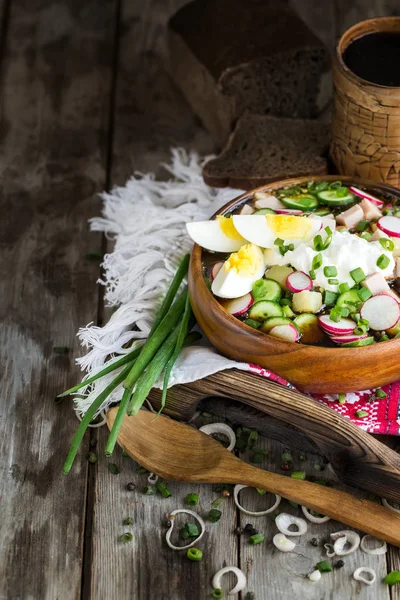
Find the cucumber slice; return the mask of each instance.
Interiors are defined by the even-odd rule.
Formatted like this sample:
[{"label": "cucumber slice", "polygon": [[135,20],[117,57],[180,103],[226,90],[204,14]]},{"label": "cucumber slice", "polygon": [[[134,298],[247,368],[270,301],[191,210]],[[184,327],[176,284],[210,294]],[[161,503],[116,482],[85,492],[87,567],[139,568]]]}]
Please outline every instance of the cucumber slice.
[{"label": "cucumber slice", "polygon": [[312,210],[318,207],[319,203],[316,197],[310,194],[297,194],[299,195],[288,196],[284,196],[280,198],[283,204],[289,208],[304,210]]},{"label": "cucumber slice", "polygon": [[261,323],[257,321],[251,320],[253,319],[247,319],[243,321],[245,322],[244,323],[249,326],[255,329],[259,329],[261,327]]},{"label": "cucumber slice", "polygon": [[262,208],[257,210],[256,209],[253,213],[253,215],[271,214],[275,214],[277,213],[273,210],[269,208]]},{"label": "cucumber slice", "polygon": [[351,309],[356,307],[360,305],[361,307],[362,302],[359,297],[357,292],[354,288],[348,291],[341,294],[336,301],[336,305],[340,307],[345,307]]},{"label": "cucumber slice", "polygon": [[289,318],[293,318],[296,316],[295,314],[290,307],[291,306],[286,305],[282,306],[282,307],[285,317]]},{"label": "cucumber slice", "polygon": [[321,203],[322,204],[330,206],[344,206],[355,202],[355,195],[349,192],[344,196],[340,196],[337,194],[337,190],[327,190],[320,192],[316,195]]},{"label": "cucumber slice", "polygon": [[325,216],[331,213],[331,209],[322,207],[313,211],[313,215],[314,214],[318,216]]},{"label": "cucumber slice", "polygon": [[356,347],[367,346],[372,344],[375,343],[374,336],[369,336],[371,337],[363,338],[353,342],[349,342],[340,344],[340,347]]},{"label": "cucumber slice", "polygon": [[283,311],[281,306],[275,302],[267,300],[259,300],[252,305],[249,312],[249,318],[253,320],[262,322],[271,317],[283,317]]},{"label": "cucumber slice", "polygon": [[290,324],[293,324],[293,320],[292,322],[289,318],[281,317],[272,317],[270,318],[269,318],[261,325],[260,330],[264,332],[264,333],[268,333],[273,327],[278,326]]},{"label": "cucumber slice", "polygon": [[280,285],[275,280],[266,278],[257,280],[253,286],[252,293],[254,300],[257,301],[262,299],[265,300],[269,300],[274,302],[278,302],[282,295],[282,289]]},{"label": "cucumber slice", "polygon": [[304,313],[297,316],[293,323],[297,326],[300,331],[302,335],[301,342],[308,344],[317,343],[324,338],[324,333],[319,325],[319,321],[317,316],[313,314],[309,313]]}]

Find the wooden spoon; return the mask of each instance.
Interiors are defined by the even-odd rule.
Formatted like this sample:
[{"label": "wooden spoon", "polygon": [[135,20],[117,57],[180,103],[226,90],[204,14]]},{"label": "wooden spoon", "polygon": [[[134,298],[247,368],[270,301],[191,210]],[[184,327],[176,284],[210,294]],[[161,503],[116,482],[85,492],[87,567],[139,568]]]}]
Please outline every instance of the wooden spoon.
[{"label": "wooden spoon", "polygon": [[[193,428],[163,416],[156,417],[153,413],[142,410],[134,417],[125,416],[118,438],[119,443],[129,455],[145,468],[167,479],[182,481],[208,483],[228,483],[241,484],[265,489],[348,525],[400,547],[400,515],[376,503],[356,498],[347,493],[309,482],[298,480],[254,467],[240,460],[211,437]],[[107,422],[110,429],[115,419],[117,408],[113,408],[107,414]]]}]

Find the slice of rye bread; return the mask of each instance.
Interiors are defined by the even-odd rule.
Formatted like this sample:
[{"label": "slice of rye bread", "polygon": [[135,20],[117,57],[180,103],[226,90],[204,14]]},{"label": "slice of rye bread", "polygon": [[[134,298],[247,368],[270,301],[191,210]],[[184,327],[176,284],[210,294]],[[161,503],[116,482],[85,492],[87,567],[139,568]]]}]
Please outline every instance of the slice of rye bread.
[{"label": "slice of rye bread", "polygon": [[328,173],[328,163],[326,158],[329,141],[330,130],[328,125],[315,120],[287,119],[263,116],[246,113],[240,119],[226,146],[220,155],[206,163],[203,168],[203,177],[206,183],[213,187],[223,187],[227,186],[248,190],[275,180],[312,174],[319,175]]},{"label": "slice of rye bread", "polygon": [[300,18],[283,1],[277,8],[275,2],[268,0],[196,0],[182,7],[169,21],[170,70],[175,81],[206,128],[220,147],[225,144],[237,119],[246,110],[259,114],[269,114],[277,116],[307,118],[314,117],[324,108],[326,101],[321,95],[321,85],[329,66],[329,56],[325,47]]}]

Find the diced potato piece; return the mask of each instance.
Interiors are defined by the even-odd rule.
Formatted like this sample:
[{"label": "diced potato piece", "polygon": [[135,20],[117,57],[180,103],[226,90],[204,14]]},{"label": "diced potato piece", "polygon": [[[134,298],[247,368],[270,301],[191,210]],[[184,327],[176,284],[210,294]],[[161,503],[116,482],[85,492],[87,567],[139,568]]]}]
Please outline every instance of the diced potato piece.
[{"label": "diced potato piece", "polygon": [[275,265],[268,269],[265,275],[268,278],[277,281],[284,290],[287,291],[286,280],[289,274],[293,272],[293,268],[286,266],[279,266]]},{"label": "diced potato piece", "polygon": [[279,252],[276,248],[266,248],[263,252],[266,267],[271,267],[277,263],[277,259],[282,257],[281,256]]},{"label": "diced potato piece", "polygon": [[292,304],[293,310],[297,313],[315,313],[319,311],[322,307],[322,295],[320,292],[306,291],[295,293],[293,295]]},{"label": "diced potato piece", "polygon": [[380,239],[385,238],[389,239],[389,236],[381,230],[378,228],[376,228],[370,240],[371,242],[376,241],[377,241]]},{"label": "diced potato piece", "polygon": [[248,204],[244,204],[241,209],[240,211],[240,215],[250,215],[254,213],[254,209],[249,205]]},{"label": "diced potato piece", "polygon": [[254,195],[255,202],[255,206],[257,209],[268,208],[273,210],[278,209],[282,209],[286,208],[285,206],[279,199],[272,195],[264,192],[256,192]]},{"label": "diced potato piece", "polygon": [[391,291],[388,283],[384,277],[379,271],[368,276],[361,284],[361,285],[365,287],[374,295],[383,294],[387,294]]},{"label": "diced potato piece", "polygon": [[308,218],[318,219],[322,222],[322,226],[323,228],[330,227],[331,230],[334,231],[336,230],[336,222],[335,218],[333,214],[323,215],[325,216],[320,216],[316,214],[311,213]]},{"label": "diced potato piece", "polygon": [[349,229],[354,229],[360,221],[364,219],[364,213],[360,205],[356,205],[339,214],[336,218],[336,220],[339,225],[343,225]]}]

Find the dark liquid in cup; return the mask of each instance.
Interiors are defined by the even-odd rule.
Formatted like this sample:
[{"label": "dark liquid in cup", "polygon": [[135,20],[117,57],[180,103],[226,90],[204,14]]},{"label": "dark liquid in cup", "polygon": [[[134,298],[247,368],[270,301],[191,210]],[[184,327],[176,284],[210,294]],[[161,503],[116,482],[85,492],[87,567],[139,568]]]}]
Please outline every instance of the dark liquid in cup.
[{"label": "dark liquid in cup", "polygon": [[353,41],[345,50],[343,54],[343,59],[348,68],[361,78],[370,82],[385,86],[400,87],[400,33],[392,32],[378,32],[365,35]]}]

